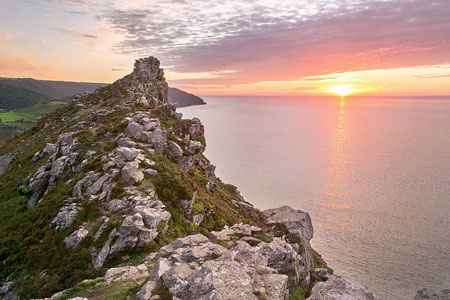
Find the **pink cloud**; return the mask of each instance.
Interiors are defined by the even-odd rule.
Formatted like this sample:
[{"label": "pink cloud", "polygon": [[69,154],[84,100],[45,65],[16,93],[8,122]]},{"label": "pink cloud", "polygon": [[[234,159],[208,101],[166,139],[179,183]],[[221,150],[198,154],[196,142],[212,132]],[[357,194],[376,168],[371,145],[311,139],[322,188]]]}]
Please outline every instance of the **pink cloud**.
[{"label": "pink cloud", "polygon": [[48,77],[52,75],[55,71],[56,67],[51,65],[45,64],[39,64],[32,56],[19,58],[15,57],[7,56],[0,53],[0,76],[5,77]]}]

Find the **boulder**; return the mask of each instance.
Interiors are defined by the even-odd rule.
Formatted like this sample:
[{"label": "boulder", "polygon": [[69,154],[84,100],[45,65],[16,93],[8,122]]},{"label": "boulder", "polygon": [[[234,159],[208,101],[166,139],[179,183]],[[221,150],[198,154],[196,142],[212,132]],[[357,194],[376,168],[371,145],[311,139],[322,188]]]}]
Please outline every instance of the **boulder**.
[{"label": "boulder", "polygon": [[63,205],[54,219],[52,220],[51,225],[55,226],[55,232],[59,232],[68,227],[77,219],[81,210],[81,206],[77,203],[75,202],[79,199],[75,198],[71,198],[67,200],[65,200]]},{"label": "boulder", "polygon": [[196,299],[200,300],[205,299],[229,299],[254,300],[258,299],[254,293],[252,277],[248,273],[247,266],[241,264],[235,261],[208,261],[197,271],[193,272],[188,278],[189,288],[186,294],[182,299]]},{"label": "boulder", "polygon": [[334,275],[330,275],[328,280],[324,282],[318,282],[312,290],[311,295],[307,300],[340,300],[344,299],[361,300],[382,300],[378,296],[371,292],[365,287],[357,283],[346,280],[338,276]]},{"label": "boulder", "polygon": [[113,199],[107,203],[107,207],[108,211],[113,212],[115,212],[127,206],[127,204],[125,201],[118,199]]},{"label": "boulder", "polygon": [[438,290],[427,289],[418,290],[414,300],[450,300],[450,289]]},{"label": "boulder", "polygon": [[[277,223],[284,225],[290,233],[290,240],[299,241],[303,244],[304,252],[303,254],[304,264],[306,268],[303,277],[307,279],[309,272],[313,271],[314,265],[312,250],[310,241],[313,237],[313,229],[311,219],[308,213],[299,210],[295,210],[288,206],[283,206],[278,208],[262,211],[267,217],[267,222],[269,225],[273,225]],[[309,280],[305,280],[304,285],[309,285]]]},{"label": "boulder", "polygon": [[127,162],[132,161],[140,154],[140,151],[138,149],[134,148],[120,146],[114,150],[114,153],[118,156],[123,160]]},{"label": "boulder", "polygon": [[104,281],[107,285],[117,281],[130,280],[137,282],[143,282],[149,275],[148,269],[146,265],[142,264],[137,266],[131,266],[112,268],[107,271],[104,276]]},{"label": "boulder", "polygon": [[156,288],[157,284],[157,282],[149,280],[144,284],[140,290],[136,295],[136,300],[149,300],[153,297],[151,296],[156,296],[152,293],[155,288]]},{"label": "boulder", "polygon": [[102,248],[102,249],[95,259],[94,268],[95,270],[99,270],[103,265],[107,258],[110,252],[110,245],[112,240],[110,239],[109,239]]},{"label": "boulder", "polygon": [[174,141],[170,141],[168,144],[167,151],[168,149],[168,158],[173,160],[177,160],[183,157],[183,151],[179,145],[175,142]]},{"label": "boulder", "polygon": [[129,123],[125,130],[126,135],[132,137],[133,137],[139,140],[143,140],[145,139],[144,130],[143,126],[137,123],[133,122],[132,122],[130,123]]},{"label": "boulder", "polygon": [[89,233],[89,231],[83,227],[81,227],[75,231],[64,239],[64,241],[66,245],[67,248],[77,248],[79,244]]},{"label": "boulder", "polygon": [[190,142],[186,150],[191,154],[194,154],[203,152],[204,148],[202,143],[198,141],[190,141]]},{"label": "boulder", "polygon": [[128,163],[122,168],[121,173],[121,182],[127,185],[133,185],[137,183],[142,181],[144,179],[144,175],[142,171],[139,170],[139,166],[138,162],[134,161]]}]

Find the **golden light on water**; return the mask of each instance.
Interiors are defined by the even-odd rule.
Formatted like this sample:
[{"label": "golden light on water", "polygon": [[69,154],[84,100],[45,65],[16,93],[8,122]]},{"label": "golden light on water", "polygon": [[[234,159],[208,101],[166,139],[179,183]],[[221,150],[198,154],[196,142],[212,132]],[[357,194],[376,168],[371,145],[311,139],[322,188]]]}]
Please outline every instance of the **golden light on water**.
[{"label": "golden light on water", "polygon": [[336,86],[331,86],[326,89],[327,92],[333,93],[340,96],[345,96],[351,93],[358,91],[358,90],[353,87],[349,85],[334,85]]}]

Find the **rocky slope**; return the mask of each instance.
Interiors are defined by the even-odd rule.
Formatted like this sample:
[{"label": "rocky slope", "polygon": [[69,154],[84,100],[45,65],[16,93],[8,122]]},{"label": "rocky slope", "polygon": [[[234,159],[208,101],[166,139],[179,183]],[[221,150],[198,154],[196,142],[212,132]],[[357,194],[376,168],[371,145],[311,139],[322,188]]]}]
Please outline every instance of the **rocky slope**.
[{"label": "rocky slope", "polygon": [[309,214],[286,206],[261,212],[245,201],[234,186],[225,184],[214,175],[215,168],[203,154],[206,146],[203,126],[199,119],[184,120],[174,105],[168,103],[168,87],[157,58],[138,59],[131,74],[76,101],[43,118],[34,128],[9,143],[0,150],[0,280],[0,296],[10,299],[50,298],[45,299],[301,299],[311,295],[309,299],[380,299],[365,288],[334,275],[309,244],[314,234]]}]

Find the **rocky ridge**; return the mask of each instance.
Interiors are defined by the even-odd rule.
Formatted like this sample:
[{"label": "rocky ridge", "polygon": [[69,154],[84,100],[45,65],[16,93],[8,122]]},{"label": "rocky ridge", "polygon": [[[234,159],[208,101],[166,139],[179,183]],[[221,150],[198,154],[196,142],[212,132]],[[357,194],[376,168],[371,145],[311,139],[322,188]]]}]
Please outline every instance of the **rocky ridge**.
[{"label": "rocky ridge", "polygon": [[2,264],[0,296],[10,299],[44,298],[49,299],[262,299],[299,299],[310,295],[310,299],[380,299],[365,288],[334,275],[310,246],[313,230],[309,214],[286,206],[261,212],[244,200],[235,187],[225,184],[215,176],[215,168],[203,154],[206,146],[203,126],[199,119],[185,120],[167,100],[167,84],[157,58],[137,59],[133,72],[112,84],[80,98],[61,110],[42,119],[36,128],[16,139],[2,150],[0,158],[3,173],[0,183],[7,188],[0,191],[3,218],[10,234],[0,236],[3,247],[0,258]]}]

